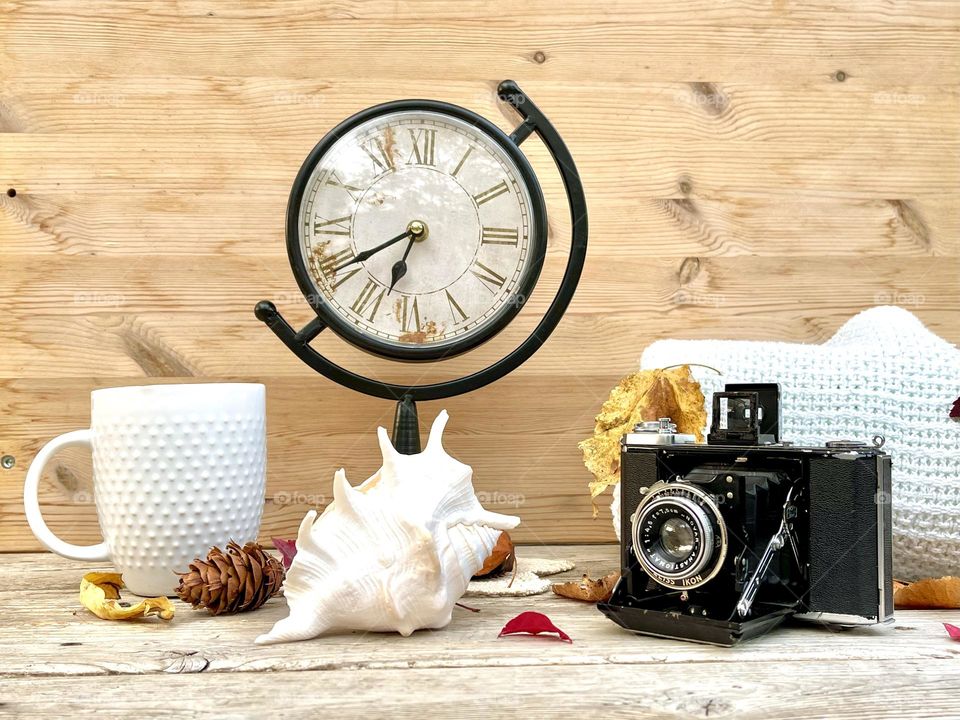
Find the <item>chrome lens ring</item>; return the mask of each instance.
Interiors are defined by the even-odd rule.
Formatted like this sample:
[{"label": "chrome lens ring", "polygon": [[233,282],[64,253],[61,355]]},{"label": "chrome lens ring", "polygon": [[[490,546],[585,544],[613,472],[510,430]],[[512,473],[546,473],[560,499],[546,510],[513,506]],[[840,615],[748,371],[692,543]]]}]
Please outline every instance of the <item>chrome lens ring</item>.
[{"label": "chrome lens ring", "polygon": [[[646,506],[641,516],[635,547],[640,549],[641,562],[649,563],[661,574],[667,577],[678,579],[696,575],[709,561],[713,553],[714,543],[714,532],[708,516],[699,506],[687,497],[660,497]],[[690,550],[681,557],[675,557],[670,548],[665,547],[664,536],[673,522],[690,531],[691,537]]]},{"label": "chrome lens ring", "polygon": [[[692,589],[706,583],[718,573],[727,553],[727,538],[726,527],[718,507],[710,496],[695,486],[680,482],[658,484],[651,489],[640,503],[633,517],[632,534],[634,554],[644,571],[657,582],[667,587],[679,589]],[[690,551],[683,555],[663,541],[671,523],[691,533]]]}]

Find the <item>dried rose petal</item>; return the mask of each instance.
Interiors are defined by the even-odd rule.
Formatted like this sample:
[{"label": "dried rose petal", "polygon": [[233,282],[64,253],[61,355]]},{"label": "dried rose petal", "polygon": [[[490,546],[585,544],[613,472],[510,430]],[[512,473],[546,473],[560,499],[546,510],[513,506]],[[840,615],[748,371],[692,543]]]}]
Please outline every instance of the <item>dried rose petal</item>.
[{"label": "dried rose petal", "polygon": [[498,637],[517,634],[539,635],[543,633],[556,633],[556,639],[572,643],[572,639],[563,631],[554,625],[546,615],[536,612],[528,611],[520,614],[508,622],[499,633]]},{"label": "dried rose petal", "polygon": [[947,623],[943,623],[944,626],[951,639],[960,641],[960,627]]},{"label": "dried rose petal", "polygon": [[275,538],[271,538],[274,548],[279,551],[282,557],[283,566],[285,570],[289,570],[293,560],[297,552],[296,541],[292,539]]}]

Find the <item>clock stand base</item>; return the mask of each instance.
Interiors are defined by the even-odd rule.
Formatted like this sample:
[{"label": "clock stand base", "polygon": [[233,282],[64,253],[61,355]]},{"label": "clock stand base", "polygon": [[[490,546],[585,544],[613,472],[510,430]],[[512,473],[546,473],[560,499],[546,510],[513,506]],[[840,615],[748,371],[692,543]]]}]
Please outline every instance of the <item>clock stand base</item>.
[{"label": "clock stand base", "polygon": [[397,402],[392,438],[395,449],[402,454],[415,454],[420,453],[422,449],[420,435],[418,413],[415,401],[411,395],[406,395]]}]

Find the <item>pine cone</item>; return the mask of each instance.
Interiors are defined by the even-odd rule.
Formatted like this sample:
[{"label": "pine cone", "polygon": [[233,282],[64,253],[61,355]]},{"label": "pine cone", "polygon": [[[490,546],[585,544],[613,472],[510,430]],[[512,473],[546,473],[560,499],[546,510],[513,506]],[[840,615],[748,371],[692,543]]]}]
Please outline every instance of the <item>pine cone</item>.
[{"label": "pine cone", "polygon": [[179,574],[180,581],[175,593],[184,601],[189,602],[195,608],[206,608],[212,615],[229,614],[257,609],[279,592],[284,578],[284,571],[281,562],[267,553],[258,543],[250,542],[241,548],[235,541],[229,541],[226,554],[218,547],[212,548],[205,560],[196,559],[189,564],[189,571]]}]

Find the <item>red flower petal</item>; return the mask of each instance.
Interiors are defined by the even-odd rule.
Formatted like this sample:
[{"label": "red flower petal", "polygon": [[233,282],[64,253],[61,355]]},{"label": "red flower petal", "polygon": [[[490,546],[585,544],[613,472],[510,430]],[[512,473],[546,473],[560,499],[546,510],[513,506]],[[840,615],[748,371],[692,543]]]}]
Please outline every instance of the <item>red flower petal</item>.
[{"label": "red flower petal", "polygon": [[297,552],[296,541],[292,539],[275,538],[271,538],[274,547],[280,552],[285,570],[286,568],[288,571]]},{"label": "red flower petal", "polygon": [[949,413],[949,417],[954,420],[960,420],[960,397],[954,403]]},{"label": "red flower petal", "polygon": [[572,643],[572,639],[563,631],[554,625],[546,615],[536,612],[528,611],[520,614],[508,622],[500,632],[498,638],[507,635],[522,634],[539,635],[543,633],[556,633],[557,639]]},{"label": "red flower petal", "polygon": [[943,623],[944,626],[951,639],[960,641],[960,627],[947,623]]}]

